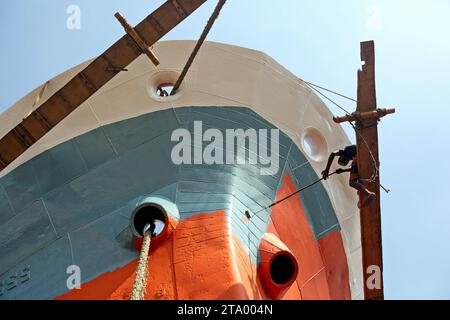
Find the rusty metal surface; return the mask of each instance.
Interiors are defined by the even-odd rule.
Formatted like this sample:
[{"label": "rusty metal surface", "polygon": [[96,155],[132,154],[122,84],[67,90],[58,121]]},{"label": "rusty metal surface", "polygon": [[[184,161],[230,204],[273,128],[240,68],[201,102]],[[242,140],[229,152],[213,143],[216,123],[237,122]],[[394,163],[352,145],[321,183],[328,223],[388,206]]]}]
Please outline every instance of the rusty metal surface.
[{"label": "rusty metal surface", "polygon": [[[141,49],[130,36],[126,34],[90,64],[63,87],[7,134],[0,139],[0,172],[5,168],[66,117],[133,61],[142,54]],[[176,1],[167,1],[134,28],[144,42],[150,46],[155,43],[204,3],[207,0],[178,0]],[[186,14],[180,14],[180,10]]]}]

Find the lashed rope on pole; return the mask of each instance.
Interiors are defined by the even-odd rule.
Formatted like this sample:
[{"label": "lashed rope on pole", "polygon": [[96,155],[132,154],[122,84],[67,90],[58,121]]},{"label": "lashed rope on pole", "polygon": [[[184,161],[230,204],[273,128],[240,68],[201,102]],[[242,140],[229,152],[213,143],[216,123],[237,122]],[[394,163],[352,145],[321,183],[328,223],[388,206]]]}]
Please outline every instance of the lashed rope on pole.
[{"label": "lashed rope on pole", "polygon": [[207,37],[214,23],[217,19],[222,9],[226,2],[226,0],[219,0],[219,1],[214,11],[202,33],[195,47],[188,60],[177,81],[172,90],[170,95],[175,95],[179,89],[186,76],[196,57],[200,49]]},{"label": "lashed rope on pole", "polygon": [[147,282],[148,264],[148,259],[152,236],[153,232],[152,227],[146,231],[144,236],[137,269],[136,271],[136,275],[130,300],[144,300],[145,298]]}]

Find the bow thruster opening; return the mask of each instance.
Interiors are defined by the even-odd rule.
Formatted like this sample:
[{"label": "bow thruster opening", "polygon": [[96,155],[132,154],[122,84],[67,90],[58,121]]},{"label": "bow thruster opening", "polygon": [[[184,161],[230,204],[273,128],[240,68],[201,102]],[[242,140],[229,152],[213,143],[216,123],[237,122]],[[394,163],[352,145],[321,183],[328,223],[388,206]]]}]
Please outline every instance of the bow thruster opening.
[{"label": "bow thruster opening", "polygon": [[280,253],[272,260],[270,268],[270,275],[274,283],[278,285],[284,285],[290,283],[296,276],[298,267],[296,262],[295,262],[293,257],[289,254],[284,253]]}]

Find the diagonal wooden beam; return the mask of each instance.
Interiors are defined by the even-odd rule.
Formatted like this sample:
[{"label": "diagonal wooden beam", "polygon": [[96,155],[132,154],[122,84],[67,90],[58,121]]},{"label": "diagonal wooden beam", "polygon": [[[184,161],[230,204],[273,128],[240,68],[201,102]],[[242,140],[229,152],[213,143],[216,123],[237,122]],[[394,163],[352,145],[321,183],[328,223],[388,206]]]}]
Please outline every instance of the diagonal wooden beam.
[{"label": "diagonal wooden beam", "polygon": [[[4,169],[84,102],[138,57],[142,54],[142,50],[130,35],[126,34],[103,53],[72,79],[62,88],[35,110],[7,134],[0,139],[0,172]],[[141,40],[150,47],[154,44],[207,1],[207,0],[168,0],[134,28]]]},{"label": "diagonal wooden beam", "polygon": [[[367,189],[368,189],[376,194],[376,198],[360,209],[361,237],[363,261],[364,287],[365,300],[384,300],[382,270],[383,272],[382,253],[382,243],[380,201],[379,153],[378,144],[378,118],[367,118],[356,121],[359,175]],[[364,63],[363,67],[358,73],[358,87],[357,110],[358,114],[365,114],[373,112],[377,110],[376,90],[375,79],[375,50],[373,41],[361,43],[361,59]],[[361,203],[364,199],[360,199]]]}]

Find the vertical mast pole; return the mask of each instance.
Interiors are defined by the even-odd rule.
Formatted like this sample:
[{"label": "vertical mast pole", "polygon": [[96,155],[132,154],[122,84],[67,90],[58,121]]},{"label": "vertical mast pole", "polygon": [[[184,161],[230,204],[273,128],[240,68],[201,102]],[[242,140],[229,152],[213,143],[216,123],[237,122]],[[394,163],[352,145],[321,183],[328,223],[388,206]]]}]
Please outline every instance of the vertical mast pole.
[{"label": "vertical mast pole", "polygon": [[[379,153],[378,146],[378,118],[366,119],[356,118],[359,175],[364,184],[368,189],[376,194],[376,198],[365,206],[362,206],[360,210],[362,254],[362,258],[364,285],[364,295],[366,300],[384,300],[383,280],[381,219],[380,200]],[[373,41],[361,42],[361,59],[364,63],[362,70],[358,71],[357,113],[361,114],[377,110],[375,76],[375,47]],[[364,199],[360,199],[362,204]]]}]

